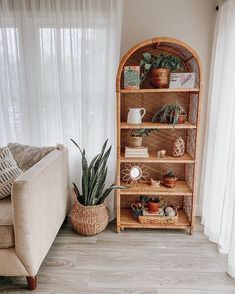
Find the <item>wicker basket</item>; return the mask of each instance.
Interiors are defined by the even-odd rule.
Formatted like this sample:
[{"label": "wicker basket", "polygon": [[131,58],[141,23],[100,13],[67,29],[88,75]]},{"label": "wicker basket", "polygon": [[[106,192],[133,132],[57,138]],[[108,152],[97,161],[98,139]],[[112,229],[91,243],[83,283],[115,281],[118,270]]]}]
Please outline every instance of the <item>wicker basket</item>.
[{"label": "wicker basket", "polygon": [[70,220],[73,226],[74,230],[83,235],[94,235],[104,230],[108,224],[109,217],[109,213],[107,208],[104,203],[99,205],[89,206],[84,206],[77,201],[77,199],[75,199],[72,209],[70,213]]},{"label": "wicker basket", "polygon": [[157,215],[151,216],[140,216],[138,217],[138,221],[142,224],[175,224],[178,220],[178,215],[177,213],[174,217],[160,216],[155,216]]}]

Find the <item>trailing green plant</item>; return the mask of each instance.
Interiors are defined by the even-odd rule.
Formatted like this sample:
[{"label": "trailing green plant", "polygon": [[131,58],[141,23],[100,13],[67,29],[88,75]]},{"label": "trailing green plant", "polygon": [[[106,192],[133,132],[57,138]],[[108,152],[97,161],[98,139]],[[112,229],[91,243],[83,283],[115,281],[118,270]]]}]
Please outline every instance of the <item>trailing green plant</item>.
[{"label": "trailing green plant", "polygon": [[107,166],[107,161],[109,157],[111,151],[112,145],[106,150],[108,140],[106,140],[104,144],[100,153],[93,158],[89,165],[86,158],[85,149],[82,150],[78,144],[72,139],[71,140],[79,150],[82,156],[82,194],[75,183],[73,183],[74,191],[77,197],[78,202],[85,206],[93,205],[97,205],[103,203],[113,189],[122,189],[126,187],[120,186],[116,186],[113,184],[108,188],[105,189],[105,183],[108,169]]},{"label": "trailing green plant", "polygon": [[140,137],[148,136],[151,132],[158,131],[158,129],[148,129],[145,128],[141,129],[133,129],[131,132],[131,136]]},{"label": "trailing green plant", "polygon": [[158,197],[149,197],[148,200],[148,202],[156,203],[160,203],[161,201],[162,200]]},{"label": "trailing green plant", "polygon": [[140,63],[140,67],[143,67],[143,71],[141,75],[141,80],[142,82],[145,78],[146,74],[154,68],[164,68],[170,70],[168,71],[173,71],[177,69],[180,70],[184,69],[183,68],[182,61],[180,57],[169,55],[163,55],[161,52],[160,56],[156,56],[147,52],[146,52],[142,54],[144,56],[143,57]]},{"label": "trailing green plant", "polygon": [[172,123],[173,124],[173,128],[178,122],[179,118],[180,115],[185,114],[184,110],[180,103],[177,100],[176,102],[168,104],[163,105],[161,108],[156,111],[152,119],[152,122],[168,123]]},{"label": "trailing green plant", "polygon": [[158,197],[153,197],[142,195],[141,195],[139,199],[142,204],[143,207],[146,206],[148,202],[160,203],[160,207],[163,208],[167,206],[167,201],[163,198],[161,198],[157,196]]},{"label": "trailing green plant", "polygon": [[169,170],[171,171],[167,171],[164,175],[164,177],[176,178],[176,176],[173,171]]}]

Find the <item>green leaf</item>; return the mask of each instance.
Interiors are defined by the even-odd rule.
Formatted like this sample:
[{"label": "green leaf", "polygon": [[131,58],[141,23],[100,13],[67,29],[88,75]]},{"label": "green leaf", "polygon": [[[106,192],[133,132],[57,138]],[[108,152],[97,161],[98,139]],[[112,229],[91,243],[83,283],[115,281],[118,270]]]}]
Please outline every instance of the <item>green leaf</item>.
[{"label": "green leaf", "polygon": [[77,187],[75,183],[73,183],[74,191],[77,197],[80,196],[80,193],[78,188]]},{"label": "green leaf", "polygon": [[146,52],[142,54],[145,60],[149,61],[151,58],[151,54],[147,52]]},{"label": "green leaf", "polygon": [[140,63],[140,67],[144,65],[146,62],[146,61],[142,59]]},{"label": "green leaf", "polygon": [[98,158],[95,164],[94,169],[97,170],[98,169],[104,153],[107,145],[108,139],[107,139],[104,144],[102,148],[101,152],[98,156]]},{"label": "green leaf", "polygon": [[149,64],[147,62],[145,65],[145,69],[146,71],[150,70],[150,69],[152,65],[153,64]]},{"label": "green leaf", "polygon": [[108,196],[111,192],[112,190],[117,189],[126,189],[126,187],[122,186],[115,186],[113,183],[109,188],[105,189],[100,198],[99,197],[99,201],[98,203],[100,204],[104,202],[104,201]]}]

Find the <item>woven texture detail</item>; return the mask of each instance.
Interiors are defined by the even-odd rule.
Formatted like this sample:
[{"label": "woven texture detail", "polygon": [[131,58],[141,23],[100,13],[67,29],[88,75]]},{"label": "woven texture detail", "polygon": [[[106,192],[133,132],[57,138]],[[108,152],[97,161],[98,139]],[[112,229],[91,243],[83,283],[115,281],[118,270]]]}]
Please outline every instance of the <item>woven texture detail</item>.
[{"label": "woven texture detail", "polygon": [[17,164],[13,157],[9,148],[5,148],[0,155],[0,199],[6,198],[6,197],[10,196],[13,183],[17,177],[21,175],[23,172],[17,165]]},{"label": "woven texture detail", "polygon": [[109,217],[109,213],[107,207],[103,204],[92,206],[84,206],[80,204],[76,199],[73,206],[73,207],[70,213],[70,219],[73,226],[74,230],[83,235],[94,235],[104,230],[108,224]]}]

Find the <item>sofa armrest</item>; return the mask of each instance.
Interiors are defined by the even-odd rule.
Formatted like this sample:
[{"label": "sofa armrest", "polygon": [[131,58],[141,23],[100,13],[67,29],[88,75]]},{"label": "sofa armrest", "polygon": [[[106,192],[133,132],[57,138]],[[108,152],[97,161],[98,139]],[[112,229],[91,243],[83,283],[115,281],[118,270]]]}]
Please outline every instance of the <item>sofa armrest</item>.
[{"label": "sofa armrest", "polygon": [[31,276],[35,276],[41,264],[54,240],[59,229],[65,218],[68,211],[69,202],[68,183],[68,152],[66,148],[62,150],[55,150],[50,153],[14,181],[12,192],[13,220],[15,238],[15,249],[17,254],[25,266]]}]

